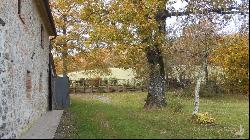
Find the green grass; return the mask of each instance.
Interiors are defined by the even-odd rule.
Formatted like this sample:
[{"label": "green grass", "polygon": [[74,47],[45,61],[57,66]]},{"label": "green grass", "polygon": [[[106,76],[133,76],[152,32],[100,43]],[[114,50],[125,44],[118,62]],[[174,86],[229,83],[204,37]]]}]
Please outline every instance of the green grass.
[{"label": "green grass", "polygon": [[[122,138],[130,139],[131,138],[200,138],[238,138],[233,134],[239,130],[239,126],[242,125],[244,129],[244,134],[240,138],[249,138],[249,106],[248,108],[249,100],[242,97],[225,95],[225,96],[205,98],[200,97],[200,112],[209,112],[215,119],[215,125],[209,126],[196,124],[189,121],[193,110],[193,97],[176,97],[171,93],[167,93],[168,107],[162,109],[144,110],[143,107],[145,98],[147,94],[145,93],[106,93],[104,94],[93,94],[71,95],[71,107],[67,110],[72,113],[74,122],[72,122],[75,126],[77,131],[73,138],[95,139]],[[110,98],[112,102],[110,104],[99,101],[93,97],[99,95]],[[181,112],[175,112],[173,105],[182,103],[183,107]]]}]

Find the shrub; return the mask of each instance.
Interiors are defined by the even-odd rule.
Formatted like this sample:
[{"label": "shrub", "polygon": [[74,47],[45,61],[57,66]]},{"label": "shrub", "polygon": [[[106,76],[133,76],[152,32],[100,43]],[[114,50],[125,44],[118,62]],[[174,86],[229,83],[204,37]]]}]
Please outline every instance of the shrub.
[{"label": "shrub", "polygon": [[110,78],[109,81],[110,79],[110,84],[113,85],[117,85],[118,81],[118,79],[116,78]]},{"label": "shrub", "polygon": [[176,92],[178,96],[185,97],[194,97],[194,93],[195,85],[193,84],[191,84],[189,85],[182,90],[174,91]]},{"label": "shrub", "polygon": [[218,66],[222,68],[223,74],[220,75],[222,80],[222,86],[225,90],[228,93],[243,94],[248,95],[249,93],[249,52],[248,54],[249,48],[249,39],[248,34],[235,34],[233,35],[224,37],[221,41],[221,46],[212,52],[212,54],[210,60],[213,64]]},{"label": "shrub", "polygon": [[222,95],[220,94],[224,93],[223,89],[221,88],[220,87],[215,81],[210,80],[209,82],[208,80],[207,86],[205,83],[201,84],[200,92],[200,96],[203,97],[210,97],[218,95]]},{"label": "shrub", "polygon": [[180,99],[176,99],[172,100],[171,103],[170,101],[168,105],[172,110],[173,108],[173,110],[175,113],[180,112],[182,112],[182,110],[184,106]]},{"label": "shrub", "polygon": [[[223,91],[217,84],[216,85],[214,81],[209,81],[208,85],[204,85],[206,84],[204,83],[201,84],[199,96],[202,97],[208,97],[221,96],[223,92]],[[195,84],[191,84],[193,85],[189,85],[182,90],[174,91],[179,94],[176,95],[183,97],[194,97],[195,91]]]},{"label": "shrub", "polygon": [[203,112],[205,113],[200,113],[192,115],[192,120],[196,122],[196,123],[203,124],[214,124],[215,123],[215,119],[208,114],[208,112]]}]

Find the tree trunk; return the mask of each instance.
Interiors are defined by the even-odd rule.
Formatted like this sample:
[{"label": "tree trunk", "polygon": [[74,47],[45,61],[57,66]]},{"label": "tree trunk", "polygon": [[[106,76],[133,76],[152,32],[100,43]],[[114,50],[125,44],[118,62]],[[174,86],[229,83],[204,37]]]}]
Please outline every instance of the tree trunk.
[{"label": "tree trunk", "polygon": [[[63,76],[66,76],[67,74],[67,70],[68,72],[67,67],[67,61],[66,63],[67,59],[67,53],[65,51],[67,50],[63,50],[62,56],[63,66]],[[65,45],[64,47],[66,48]]]},{"label": "tree trunk", "polygon": [[[67,67],[67,54],[68,56],[67,51],[67,43],[65,42],[63,42],[63,49],[62,47],[63,51],[62,54],[63,68],[63,76],[67,76],[67,70],[68,72]],[[66,31],[67,29],[66,24],[67,20],[66,16],[63,16],[64,25],[62,31],[63,29],[63,35],[66,36],[67,32]]]},{"label": "tree trunk", "polygon": [[166,105],[165,96],[165,81],[166,83],[165,77],[165,73],[164,69],[163,58],[161,55],[161,53],[157,45],[153,47],[148,49],[147,50],[147,58],[150,68],[150,76],[148,88],[148,93],[145,105],[144,104],[144,108],[160,107],[164,107]]},{"label": "tree trunk", "polygon": [[[165,74],[163,57],[161,51],[159,47],[159,44],[161,44],[164,42],[154,42],[156,43],[152,46],[147,48],[146,50],[147,60],[149,65],[150,71],[148,89],[148,93],[147,98],[145,103],[144,108],[149,108],[156,107],[160,108],[166,106],[165,94],[166,84]],[[157,40],[156,38],[160,36],[160,35],[165,36],[166,32],[166,24],[165,20],[166,18],[161,14],[164,14],[164,9],[163,11],[159,9],[159,10],[155,18],[158,23],[158,34],[156,35],[152,35],[152,39],[153,37],[156,41]]]},{"label": "tree trunk", "polygon": [[[206,53],[205,60],[205,67],[204,65],[205,69],[204,72],[205,70],[205,85],[207,89],[208,85],[208,79],[209,81],[208,76],[208,53]],[[206,51],[207,51],[207,50],[206,49]]]},{"label": "tree trunk", "polygon": [[198,114],[199,108],[199,97],[200,87],[202,80],[204,76],[204,72],[206,67],[206,61],[200,70],[199,75],[198,73],[197,80],[195,90],[194,106],[194,108],[193,115]]},{"label": "tree trunk", "polygon": [[205,71],[205,84],[207,88],[208,85],[208,68],[206,64]]}]

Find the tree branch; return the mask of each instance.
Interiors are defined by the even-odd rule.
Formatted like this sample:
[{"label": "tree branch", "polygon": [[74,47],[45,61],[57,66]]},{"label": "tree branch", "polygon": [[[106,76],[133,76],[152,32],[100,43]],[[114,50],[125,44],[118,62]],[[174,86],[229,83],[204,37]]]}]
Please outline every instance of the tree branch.
[{"label": "tree branch", "polygon": [[[223,14],[221,15],[230,14],[238,14],[245,15],[250,13],[247,11],[243,12],[245,11],[240,11],[240,8],[234,7],[229,7],[231,8],[223,9],[225,8],[212,9],[208,9],[200,11],[188,11],[178,12],[180,11],[175,12],[171,12],[167,10],[162,11],[157,13],[156,18],[155,16],[156,20],[164,20],[168,17],[177,16],[183,16],[193,14],[197,14],[212,13]],[[237,10],[238,11],[233,11],[233,10]]]}]

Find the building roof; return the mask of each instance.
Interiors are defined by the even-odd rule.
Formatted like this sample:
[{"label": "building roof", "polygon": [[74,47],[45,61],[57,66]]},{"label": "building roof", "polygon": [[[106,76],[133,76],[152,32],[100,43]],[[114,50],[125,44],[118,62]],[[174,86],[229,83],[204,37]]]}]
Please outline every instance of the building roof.
[{"label": "building roof", "polygon": [[42,18],[44,21],[46,27],[48,27],[49,35],[52,36],[56,36],[57,34],[56,35],[56,30],[53,18],[50,7],[49,2],[49,0],[35,0],[35,3],[40,13]]},{"label": "building roof", "polygon": [[56,30],[53,18],[50,7],[49,2],[49,0],[43,0],[45,5],[46,9],[49,19],[49,21],[52,27],[53,31],[56,37]]}]

